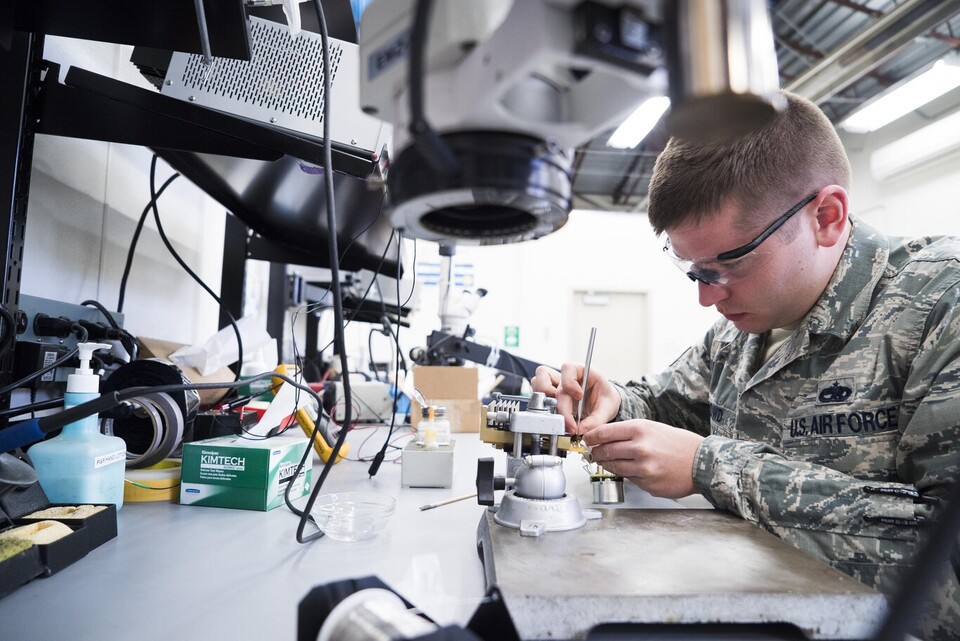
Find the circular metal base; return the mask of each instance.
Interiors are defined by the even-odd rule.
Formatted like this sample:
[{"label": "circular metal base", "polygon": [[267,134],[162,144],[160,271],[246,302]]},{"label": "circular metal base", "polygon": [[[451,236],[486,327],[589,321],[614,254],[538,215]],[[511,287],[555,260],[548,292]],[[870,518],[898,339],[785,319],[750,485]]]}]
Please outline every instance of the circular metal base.
[{"label": "circular metal base", "polygon": [[520,534],[526,536],[537,536],[547,531],[564,531],[576,529],[583,526],[587,519],[575,497],[567,495],[557,499],[530,499],[517,496],[512,490],[504,494],[493,519],[500,525],[520,530]]},{"label": "circular metal base", "polygon": [[406,236],[434,241],[486,245],[502,244],[538,238],[557,230],[566,223],[572,202],[570,167],[571,154],[532,137],[514,133],[482,131],[452,133],[441,136],[459,163],[458,171],[446,171],[424,156],[416,145],[406,147],[393,163],[387,177],[391,211],[389,215],[391,224],[404,232]]}]

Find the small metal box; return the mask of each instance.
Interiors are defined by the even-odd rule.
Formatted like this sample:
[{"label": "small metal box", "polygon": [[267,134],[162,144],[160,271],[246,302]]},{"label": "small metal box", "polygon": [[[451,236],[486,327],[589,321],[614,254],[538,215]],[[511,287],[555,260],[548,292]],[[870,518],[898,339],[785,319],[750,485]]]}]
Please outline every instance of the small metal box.
[{"label": "small metal box", "polygon": [[434,449],[427,449],[413,441],[405,446],[402,452],[401,467],[401,482],[403,487],[421,487],[448,488],[452,487],[455,440],[448,445],[439,445]]}]

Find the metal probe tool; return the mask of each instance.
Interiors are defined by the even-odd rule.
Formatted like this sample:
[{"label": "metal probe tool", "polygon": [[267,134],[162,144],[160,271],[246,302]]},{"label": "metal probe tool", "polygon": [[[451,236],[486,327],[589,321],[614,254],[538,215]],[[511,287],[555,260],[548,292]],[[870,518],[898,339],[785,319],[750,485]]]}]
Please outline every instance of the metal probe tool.
[{"label": "metal probe tool", "polygon": [[592,327],[590,332],[582,382],[582,395],[578,404],[577,417],[577,435],[580,436],[580,431],[579,426],[582,415],[585,397],[586,395],[590,369],[596,334],[597,331],[596,327]]}]

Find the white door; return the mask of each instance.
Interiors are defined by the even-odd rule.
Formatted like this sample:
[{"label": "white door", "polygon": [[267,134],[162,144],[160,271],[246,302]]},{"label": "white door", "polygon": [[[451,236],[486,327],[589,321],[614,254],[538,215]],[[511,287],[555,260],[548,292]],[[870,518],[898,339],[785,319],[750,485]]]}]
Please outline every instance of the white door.
[{"label": "white door", "polygon": [[609,379],[625,382],[650,373],[648,316],[646,294],[638,292],[578,291],[573,292],[572,311],[570,319],[570,360],[581,362],[585,360],[591,326],[597,328],[591,367]]}]

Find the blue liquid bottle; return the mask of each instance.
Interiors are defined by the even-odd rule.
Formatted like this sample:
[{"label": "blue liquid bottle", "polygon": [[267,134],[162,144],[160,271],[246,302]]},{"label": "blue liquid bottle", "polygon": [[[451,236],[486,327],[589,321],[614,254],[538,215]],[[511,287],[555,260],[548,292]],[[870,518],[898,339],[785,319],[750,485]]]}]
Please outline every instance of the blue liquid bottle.
[{"label": "blue liquid bottle", "polygon": [[[36,469],[40,484],[52,504],[115,504],[118,510],[122,506],[126,455],[126,443],[121,438],[100,434],[98,417],[94,415],[66,425],[59,436],[36,444],[27,451]],[[110,349],[110,344],[92,343],[80,343],[79,348],[80,367],[68,377],[64,407],[72,407],[99,397],[100,378],[90,367],[90,359],[93,352],[100,349]]]}]

